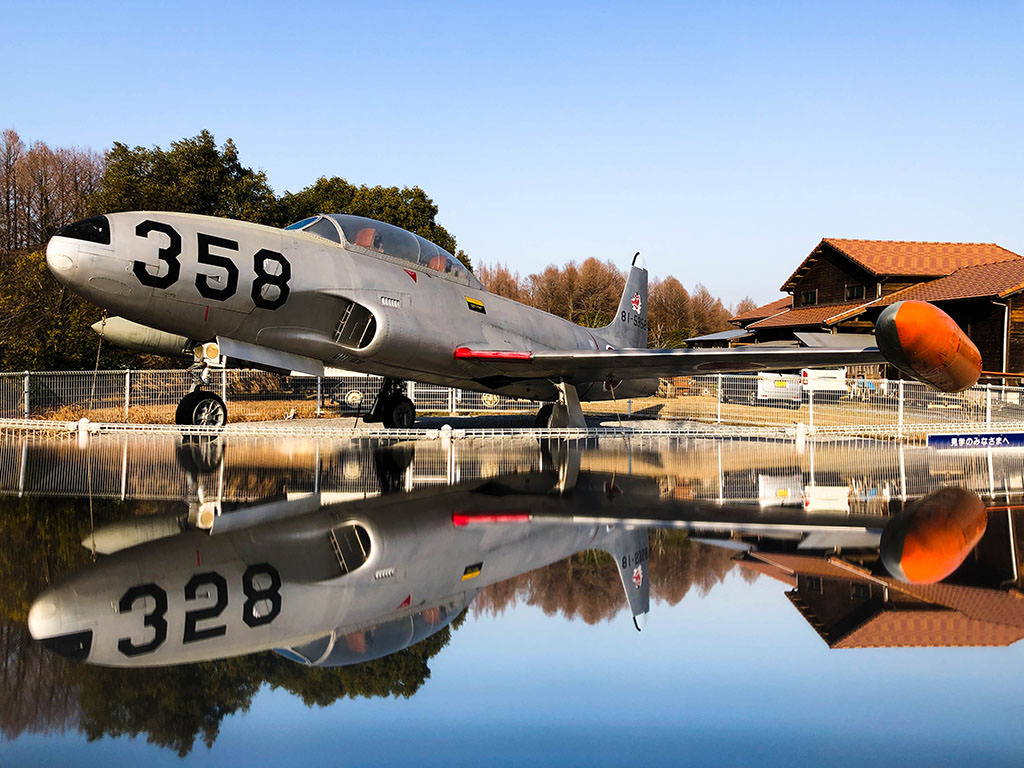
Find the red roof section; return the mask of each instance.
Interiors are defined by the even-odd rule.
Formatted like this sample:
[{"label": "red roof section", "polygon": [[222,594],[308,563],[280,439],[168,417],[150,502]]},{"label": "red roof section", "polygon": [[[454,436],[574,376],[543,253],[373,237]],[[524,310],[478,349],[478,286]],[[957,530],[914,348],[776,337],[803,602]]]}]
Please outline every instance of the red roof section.
[{"label": "red roof section", "polygon": [[1010,260],[1019,259],[1020,255],[992,243],[966,243],[864,240],[835,238],[824,238],[800,265],[783,285],[782,290],[792,290],[794,284],[810,262],[814,260],[827,248],[833,249],[876,276],[899,276],[942,277],[964,267]]},{"label": "red roof section", "polygon": [[1003,298],[1024,289],[1024,257],[1008,261],[962,268],[945,277],[917,284],[862,305],[856,312],[846,313],[845,317],[857,314],[864,309],[885,307],[900,301],[911,299],[932,302],[991,297]]},{"label": "red roof section", "polygon": [[928,609],[893,610],[888,609],[881,611],[830,645],[835,648],[988,646],[1008,646],[1024,636],[1024,630],[968,617],[954,610]]},{"label": "red roof section", "polygon": [[735,324],[742,325],[747,322],[763,319],[769,317],[787,309],[792,306],[792,296],[788,295],[766,304],[736,315],[729,318],[729,322]]},{"label": "red roof section", "polygon": [[792,309],[748,325],[747,329],[758,329],[778,327],[803,327],[810,326],[819,327],[828,323],[830,319],[847,314],[852,310],[863,306],[864,302],[859,301],[836,304],[814,305]]}]

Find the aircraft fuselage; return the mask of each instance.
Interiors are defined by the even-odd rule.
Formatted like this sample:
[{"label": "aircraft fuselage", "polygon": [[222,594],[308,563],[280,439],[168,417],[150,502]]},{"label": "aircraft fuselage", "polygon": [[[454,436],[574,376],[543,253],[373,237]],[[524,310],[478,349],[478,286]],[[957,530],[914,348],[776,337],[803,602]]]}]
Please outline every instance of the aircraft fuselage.
[{"label": "aircraft fuselage", "polygon": [[[538,399],[553,399],[557,393],[550,380],[483,377],[453,355],[458,346],[469,344],[496,350],[597,350],[611,346],[598,329],[583,328],[551,314],[490,293],[468,271],[412,262],[353,243],[334,243],[313,234],[212,217],[167,212],[130,212],[105,215],[108,231],[90,239],[61,235],[52,238],[46,256],[52,272],[80,295],[116,315],[199,343],[218,339],[230,355],[230,341],[242,342],[260,364],[301,369],[305,360],[313,374],[321,364],[387,376]],[[618,397],[650,393],[657,384],[649,379],[623,382],[614,393]],[[602,382],[577,382],[580,400],[606,399],[612,395]]]}]

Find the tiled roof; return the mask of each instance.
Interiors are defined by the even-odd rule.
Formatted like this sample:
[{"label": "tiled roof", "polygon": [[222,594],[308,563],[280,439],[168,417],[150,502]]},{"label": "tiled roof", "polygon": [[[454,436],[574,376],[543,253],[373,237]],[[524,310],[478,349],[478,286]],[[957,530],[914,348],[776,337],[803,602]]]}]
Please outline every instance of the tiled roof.
[{"label": "tiled roof", "polygon": [[750,321],[763,319],[776,314],[792,306],[792,296],[787,295],[774,301],[739,314],[729,318],[729,322],[734,324],[741,325]]},{"label": "tiled roof", "polygon": [[836,565],[820,556],[786,553],[780,553],[750,552],[751,556],[757,560],[767,563],[788,573],[865,582],[878,580],[868,577],[862,577],[852,571]]},{"label": "tiled roof", "polygon": [[739,559],[738,562],[741,567],[757,573],[768,576],[782,582],[787,585],[795,588],[797,585],[797,579],[795,575],[773,564],[753,559]]},{"label": "tiled roof", "polygon": [[831,644],[833,648],[988,646],[1007,646],[1019,640],[1024,634],[1022,629],[971,618],[953,610],[913,609],[908,610],[890,609],[881,611]]},{"label": "tiled roof", "polygon": [[1024,289],[1024,257],[1007,261],[961,268],[950,275],[938,279],[920,283],[864,304],[836,320],[858,314],[869,308],[880,308],[908,299],[932,302],[991,297],[1003,298]]},{"label": "tiled roof", "polygon": [[782,290],[789,290],[806,268],[807,264],[818,256],[825,246],[829,246],[874,275],[937,277],[948,275],[963,267],[1021,258],[1018,254],[992,243],[965,243],[863,240],[834,238],[824,238],[783,285]]},{"label": "tiled roof", "polygon": [[821,326],[834,317],[846,314],[851,310],[863,306],[864,302],[849,302],[837,304],[817,305],[795,308],[746,326],[750,329],[760,329],[776,327],[792,327]]},{"label": "tiled roof", "polygon": [[976,620],[1015,627],[1024,634],[1024,596],[1016,590],[988,589],[983,588],[941,583],[928,585],[917,585],[902,583],[890,578],[883,579],[890,587],[919,599],[935,604],[939,604],[959,612]]}]

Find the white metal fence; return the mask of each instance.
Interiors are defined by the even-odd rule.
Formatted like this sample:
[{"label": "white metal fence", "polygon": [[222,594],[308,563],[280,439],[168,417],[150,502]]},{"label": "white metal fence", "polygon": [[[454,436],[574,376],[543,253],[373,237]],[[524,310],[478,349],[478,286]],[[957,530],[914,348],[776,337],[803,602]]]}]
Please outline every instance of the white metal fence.
[{"label": "white metal fence", "polygon": [[799,390],[797,397],[773,397],[770,387],[758,387],[754,375],[707,375],[663,380],[659,394],[665,398],[665,405],[656,410],[660,418],[689,419],[714,423],[771,426],[786,426],[801,423],[813,431],[853,431],[898,434],[906,432],[937,432],[967,428],[992,429],[1024,425],[1024,390],[1019,387],[992,384],[978,385],[959,393],[939,392],[924,384],[913,381],[856,378],[846,382],[842,390],[833,391]]},{"label": "white metal fence", "polygon": [[[916,382],[856,378],[847,382],[841,390],[826,392],[805,388],[774,391],[769,387],[757,386],[757,376],[724,374],[663,379],[657,395],[647,398],[585,405],[589,411],[650,418],[699,421],[711,424],[786,427],[801,423],[814,432],[855,432],[896,435],[973,428],[992,430],[1024,425],[1024,388],[981,384],[958,394],[942,393]],[[85,415],[93,421],[172,423],[177,402],[190,390],[192,380],[185,370],[125,370],[92,372],[34,372],[0,373],[0,418],[36,418],[76,420]],[[289,417],[357,416],[368,411],[381,384],[380,377],[355,375],[325,377],[287,376],[259,371],[230,369],[213,372],[207,385],[228,402],[231,421],[271,420]],[[483,413],[534,414],[539,406],[533,401],[410,382],[407,391],[420,413],[457,414]]]},{"label": "white metal fence", "polygon": [[[0,418],[47,418],[68,420],[88,416],[92,421],[172,422],[177,403],[192,387],[192,378],[186,370],[126,370],[90,372],[36,372],[0,373]],[[370,408],[383,380],[377,376],[352,375],[323,377],[281,375],[255,370],[224,369],[212,372],[206,386],[219,394],[229,405],[230,418],[235,421],[346,415],[358,416]],[[410,382],[406,391],[421,413],[535,413],[539,405],[533,401]]]}]

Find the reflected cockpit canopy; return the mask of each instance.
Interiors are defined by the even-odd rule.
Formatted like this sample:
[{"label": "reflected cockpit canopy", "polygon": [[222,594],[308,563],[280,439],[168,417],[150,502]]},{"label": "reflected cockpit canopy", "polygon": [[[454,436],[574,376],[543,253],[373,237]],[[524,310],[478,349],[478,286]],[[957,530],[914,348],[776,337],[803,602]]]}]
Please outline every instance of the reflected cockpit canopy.
[{"label": "reflected cockpit canopy", "polygon": [[360,630],[345,632],[337,630],[301,646],[275,649],[279,655],[305,665],[325,667],[336,667],[357,664],[390,655],[416,644],[446,627],[467,607],[477,592],[471,591],[438,606],[433,606],[413,614],[382,622],[376,625]]},{"label": "reflected cockpit canopy", "polygon": [[448,275],[475,287],[482,287],[477,279],[450,253],[422,237],[395,226],[364,217],[345,214],[326,214],[307,218],[290,225],[286,230],[300,230],[320,237],[357,252],[389,258]]}]

